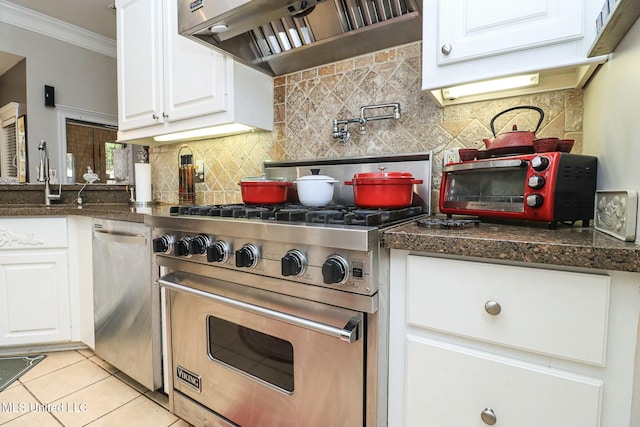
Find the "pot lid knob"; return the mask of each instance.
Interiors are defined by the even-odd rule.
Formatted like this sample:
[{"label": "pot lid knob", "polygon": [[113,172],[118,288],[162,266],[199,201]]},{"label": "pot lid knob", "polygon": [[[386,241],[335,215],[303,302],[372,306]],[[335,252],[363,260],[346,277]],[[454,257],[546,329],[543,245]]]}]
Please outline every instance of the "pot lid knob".
[{"label": "pot lid knob", "polygon": [[314,175],[319,175],[320,169],[318,168],[314,168],[310,169],[310,170],[313,176]]}]

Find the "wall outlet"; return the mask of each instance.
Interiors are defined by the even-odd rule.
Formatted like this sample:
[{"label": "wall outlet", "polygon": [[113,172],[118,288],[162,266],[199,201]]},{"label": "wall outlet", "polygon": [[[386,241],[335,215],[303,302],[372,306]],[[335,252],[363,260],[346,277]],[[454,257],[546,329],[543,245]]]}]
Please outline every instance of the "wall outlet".
[{"label": "wall outlet", "polygon": [[199,183],[204,182],[204,164],[203,160],[196,160],[194,170],[195,173],[194,182]]},{"label": "wall outlet", "polygon": [[443,157],[443,166],[445,166],[451,163],[456,163],[460,162],[460,158],[459,153],[457,149],[453,150],[454,149],[446,149],[448,150],[444,150]]}]

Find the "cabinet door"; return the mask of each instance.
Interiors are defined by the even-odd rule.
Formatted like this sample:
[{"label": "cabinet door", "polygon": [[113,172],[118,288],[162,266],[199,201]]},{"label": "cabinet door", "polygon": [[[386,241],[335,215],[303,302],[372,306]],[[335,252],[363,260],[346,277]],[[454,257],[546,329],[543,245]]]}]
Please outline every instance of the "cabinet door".
[{"label": "cabinet door", "polygon": [[117,11],[117,30],[119,129],[120,131],[145,127],[163,122],[163,64],[162,45],[163,41],[162,28],[162,2],[155,0],[122,0],[116,3]]},{"label": "cabinet door", "polygon": [[543,46],[583,38],[583,0],[532,0],[522,1],[500,0],[438,0],[438,47],[437,58],[440,65],[506,53],[511,51]]},{"label": "cabinet door", "polygon": [[[405,425],[429,427],[486,427],[494,416],[496,426],[540,427],[545,426],[580,427],[599,427],[603,384],[600,380],[559,370],[531,364],[436,341],[409,335],[407,339]],[[480,417],[486,409],[486,422]]]},{"label": "cabinet door", "polygon": [[21,345],[48,342],[67,341],[71,338],[68,278],[68,262],[66,249],[53,249],[49,250],[33,250],[10,253],[0,253],[0,345]]},{"label": "cabinet door", "polygon": [[407,323],[422,328],[427,328],[562,358],[603,366],[605,362],[610,286],[609,276],[466,261],[444,259],[409,255],[407,261]]},{"label": "cabinet door", "polygon": [[165,80],[164,84],[166,120],[170,122],[215,113],[226,110],[226,99],[225,92],[227,77],[225,73],[226,57],[220,53],[178,34],[177,15],[177,1],[166,1],[165,13],[164,50],[164,64]]}]

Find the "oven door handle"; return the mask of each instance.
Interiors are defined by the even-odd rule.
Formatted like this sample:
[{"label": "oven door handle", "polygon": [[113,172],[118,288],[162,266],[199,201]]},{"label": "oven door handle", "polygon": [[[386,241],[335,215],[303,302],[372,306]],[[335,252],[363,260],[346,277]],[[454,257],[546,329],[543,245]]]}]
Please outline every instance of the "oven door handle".
[{"label": "oven door handle", "polygon": [[281,321],[313,331],[321,333],[351,343],[356,342],[360,337],[360,329],[361,317],[357,315],[353,316],[343,328],[333,326],[259,306],[219,295],[213,294],[186,286],[160,278],[155,281],[159,286],[205,298],[248,312]]}]

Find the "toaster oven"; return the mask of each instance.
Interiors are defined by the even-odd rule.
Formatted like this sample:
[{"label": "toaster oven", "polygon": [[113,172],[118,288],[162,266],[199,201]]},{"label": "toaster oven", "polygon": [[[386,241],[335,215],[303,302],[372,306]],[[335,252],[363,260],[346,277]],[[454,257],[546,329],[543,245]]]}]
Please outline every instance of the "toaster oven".
[{"label": "toaster oven", "polygon": [[543,153],[527,154],[454,163],[444,166],[439,203],[440,211],[450,216],[455,214],[494,218],[540,221],[545,221],[551,223],[581,220],[583,226],[587,226],[594,215],[594,211],[597,171],[597,157],[556,152]]}]

